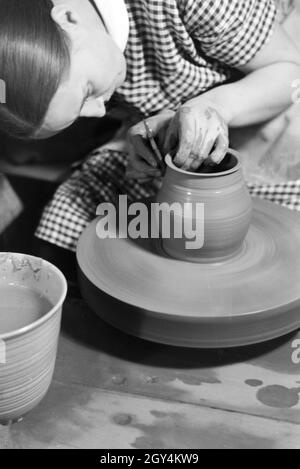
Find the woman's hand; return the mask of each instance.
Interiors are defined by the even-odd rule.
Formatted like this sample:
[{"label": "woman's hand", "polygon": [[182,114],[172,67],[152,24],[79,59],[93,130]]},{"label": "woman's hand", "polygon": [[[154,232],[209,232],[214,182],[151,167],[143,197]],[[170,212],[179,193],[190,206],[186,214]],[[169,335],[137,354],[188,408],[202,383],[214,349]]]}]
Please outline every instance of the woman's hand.
[{"label": "woman's hand", "polygon": [[180,108],[171,122],[168,129],[164,146],[164,154],[169,153],[173,158],[175,164],[179,167],[185,170],[196,171],[205,162],[208,164],[219,164],[225,156],[229,145],[228,127],[225,121],[210,101],[202,96],[190,101],[185,104]]},{"label": "woman's hand", "polygon": [[[145,182],[153,178],[161,176],[161,171],[158,167],[156,159],[153,154],[153,151],[149,143],[144,120],[130,129],[127,136],[129,155],[129,161],[126,175],[128,179],[136,179],[141,182]],[[148,125],[152,132],[153,137],[155,138],[157,145],[164,157],[163,148],[166,136],[166,132],[171,121],[175,114],[176,113],[172,111],[167,110],[157,115],[146,119]]]}]

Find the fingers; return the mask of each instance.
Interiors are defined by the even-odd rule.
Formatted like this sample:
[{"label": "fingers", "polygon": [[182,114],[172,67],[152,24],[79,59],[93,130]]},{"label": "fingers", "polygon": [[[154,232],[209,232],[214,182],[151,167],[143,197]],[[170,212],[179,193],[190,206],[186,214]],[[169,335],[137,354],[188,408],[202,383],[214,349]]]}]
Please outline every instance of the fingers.
[{"label": "fingers", "polygon": [[126,174],[126,178],[129,179],[137,179],[139,180],[145,178],[153,178],[160,177],[161,175],[161,171],[157,169],[149,167],[150,166],[141,161],[135,160],[133,165],[130,163],[127,169]]},{"label": "fingers", "polygon": [[155,168],[157,167],[157,163],[155,157],[154,157],[152,152],[148,146],[147,145],[146,141],[139,135],[134,135],[130,136],[130,142],[133,147],[134,147],[134,151],[139,155],[139,157],[146,161],[151,167]]},{"label": "fingers", "polygon": [[126,172],[126,179],[135,179],[141,181],[146,179],[160,177],[162,172],[158,169],[153,167],[148,164],[137,154],[133,145],[129,144],[129,159],[128,166]]},{"label": "fingers", "polygon": [[199,133],[192,150],[189,155],[181,169],[195,171],[199,169],[205,161],[209,159],[210,154],[214,147],[216,140],[216,129],[213,125],[210,129],[209,127],[203,134],[202,128],[198,130]]},{"label": "fingers", "polygon": [[223,160],[227,153],[229,146],[229,140],[228,136],[223,133],[218,136],[218,137],[216,141],[215,150],[211,153],[210,158],[212,162],[216,164],[220,164]]},{"label": "fingers", "polygon": [[229,132],[228,127],[225,122],[222,118],[218,113],[216,113],[218,117],[219,121],[218,136],[216,140],[215,147],[214,151],[211,153],[210,158],[212,162],[216,164],[220,164],[223,160],[227,153],[229,146]]},{"label": "fingers", "polygon": [[[219,164],[224,158],[227,152],[229,145],[228,128],[225,122],[215,109],[196,107],[185,105],[172,117],[168,114],[164,116],[160,115],[147,119],[147,122],[157,142],[160,135],[164,138],[164,153],[172,156],[176,165],[185,170],[195,171],[199,169],[204,162],[208,164]],[[131,164],[128,168],[127,173],[127,177],[141,180],[142,178],[157,177],[161,175],[160,171],[157,167],[157,162],[152,149],[148,141],[147,129],[146,129],[143,121],[135,126],[129,131],[130,157]]]},{"label": "fingers", "polygon": [[[158,166],[157,159],[153,153],[153,149],[150,143],[145,121],[141,121],[130,129],[128,133],[128,142],[130,153],[130,159],[132,168],[128,168],[127,173],[127,177],[137,177],[137,173],[146,173],[152,177],[156,177],[159,172],[157,169]],[[155,116],[148,118],[146,121],[153,137],[155,138],[159,147],[159,139],[164,142],[166,129],[175,114],[173,111],[166,111]],[[142,160],[147,166],[141,166]],[[151,168],[156,170],[151,172]]]},{"label": "fingers", "polygon": [[[166,155],[169,152],[165,151],[164,152],[165,148],[166,136],[169,125],[175,115],[175,111],[168,110],[164,110],[160,115],[160,128],[157,128],[156,136],[156,140],[159,148],[160,148],[162,153]],[[152,118],[148,119],[146,120],[152,129],[153,125],[155,129],[155,124],[152,123]]]},{"label": "fingers", "polygon": [[204,136],[200,135],[198,140],[190,156],[185,165],[185,169],[194,171],[198,170],[202,165],[208,158],[214,146],[215,142],[215,135],[212,128],[211,130],[207,130]]},{"label": "fingers", "polygon": [[179,125],[178,118],[178,113],[171,122],[166,132],[163,148],[164,153],[173,156],[176,154],[176,150],[178,146],[179,141],[178,134],[178,129]]},{"label": "fingers", "polygon": [[[178,125],[177,132],[179,144],[176,155],[174,159],[174,163],[179,167],[184,168],[189,165],[187,163],[191,154],[193,154],[193,150],[195,143],[198,134],[197,123],[190,108],[182,108],[178,114],[178,119],[174,123],[175,126]],[[171,135],[175,136],[174,129]]]},{"label": "fingers", "polygon": [[193,155],[192,153],[193,147],[193,141],[190,139],[186,138],[182,138],[179,147],[178,151],[174,159],[174,163],[179,167],[183,169],[189,168],[189,164],[191,160],[192,162],[194,157],[197,158],[197,155]]},{"label": "fingers", "polygon": [[[195,109],[184,105],[172,121],[167,133],[166,148],[168,152],[174,157],[174,163],[183,170],[192,171],[198,170],[204,162],[219,164],[225,156],[229,145],[228,128],[225,122],[215,109]],[[177,147],[175,152],[172,154],[175,146]]]}]

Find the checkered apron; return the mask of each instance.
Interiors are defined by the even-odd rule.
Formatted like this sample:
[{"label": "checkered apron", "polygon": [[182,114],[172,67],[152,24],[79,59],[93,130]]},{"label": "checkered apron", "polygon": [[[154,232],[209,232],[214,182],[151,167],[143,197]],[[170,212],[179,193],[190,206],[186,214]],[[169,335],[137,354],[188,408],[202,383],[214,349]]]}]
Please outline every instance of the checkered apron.
[{"label": "checkered apron", "polygon": [[[216,86],[236,77],[235,69],[248,63],[270,38],[277,11],[272,0],[126,0],[130,23],[130,35],[125,53],[128,71],[125,84],[114,94],[113,102],[126,107],[143,118],[152,115],[166,108],[176,110],[185,102]],[[103,202],[115,202],[120,194],[127,194],[130,202],[154,195],[157,190],[158,182],[143,184],[125,178],[128,153],[103,147],[91,153],[65,183],[60,186],[52,200],[45,209],[36,233],[37,237],[71,251],[75,251],[78,239],[85,227],[94,219],[98,205]],[[300,181],[268,186],[249,185],[250,192],[254,195],[265,198],[284,205],[289,208],[300,210]]]}]

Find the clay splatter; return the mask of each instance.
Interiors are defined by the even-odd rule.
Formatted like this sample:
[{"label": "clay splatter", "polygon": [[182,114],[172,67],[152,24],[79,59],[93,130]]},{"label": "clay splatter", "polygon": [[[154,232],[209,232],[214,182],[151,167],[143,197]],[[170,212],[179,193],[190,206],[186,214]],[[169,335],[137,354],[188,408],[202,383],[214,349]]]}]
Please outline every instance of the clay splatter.
[{"label": "clay splatter", "polygon": [[5,449],[22,449],[21,445],[18,444],[17,439],[12,438],[11,424],[5,425],[1,425],[0,423],[0,450]]},{"label": "clay splatter", "polygon": [[127,384],[127,380],[126,377],[122,376],[114,376],[112,379],[113,384],[118,385],[120,386],[125,385]]},{"label": "clay splatter", "polygon": [[259,380],[251,379],[247,380],[246,379],[245,384],[246,384],[251,387],[259,387],[263,385],[263,382]]},{"label": "clay splatter", "polygon": [[[175,448],[194,449],[236,449],[237,446],[240,449],[272,449],[276,443],[273,439],[264,438],[236,429],[227,427],[226,425],[219,427],[216,425],[209,425],[202,428],[196,428],[191,425],[184,415],[171,412],[165,416],[163,412],[157,412],[157,418],[153,423],[148,425],[134,422],[133,427],[141,431],[142,435],[137,438],[132,446],[134,449],[171,449]],[[151,414],[155,417],[153,410]]]},{"label": "clay splatter", "polygon": [[187,374],[183,374],[179,376],[178,375],[178,379],[184,383],[189,385],[196,386],[200,386],[204,384],[221,384],[220,380],[214,377],[193,376],[191,376]]},{"label": "clay splatter", "polygon": [[159,418],[164,418],[168,417],[168,414],[164,412],[158,411],[151,411],[151,413],[154,417]]},{"label": "clay splatter", "polygon": [[0,255],[0,265],[3,264],[5,264],[6,263],[9,256],[9,254],[8,253],[4,253]]},{"label": "clay splatter", "polygon": [[212,110],[213,109],[210,108],[206,109],[205,114],[206,119],[209,120],[212,118]]},{"label": "clay splatter", "polygon": [[183,114],[189,114],[193,111],[192,110],[190,107],[186,106],[184,108],[183,106],[180,110],[180,113]]},{"label": "clay splatter", "polygon": [[117,414],[119,415],[115,415],[113,418],[114,423],[121,426],[126,426],[131,424],[132,422],[132,416],[128,414]]},{"label": "clay splatter", "polygon": [[159,382],[159,378],[156,376],[148,376],[146,379],[146,383],[149,384],[157,384]]},{"label": "clay splatter", "polygon": [[290,408],[297,406],[299,402],[299,398],[300,388],[289,389],[285,387],[277,385],[267,386],[260,389],[257,393],[257,399],[263,404],[269,407],[285,409]]}]

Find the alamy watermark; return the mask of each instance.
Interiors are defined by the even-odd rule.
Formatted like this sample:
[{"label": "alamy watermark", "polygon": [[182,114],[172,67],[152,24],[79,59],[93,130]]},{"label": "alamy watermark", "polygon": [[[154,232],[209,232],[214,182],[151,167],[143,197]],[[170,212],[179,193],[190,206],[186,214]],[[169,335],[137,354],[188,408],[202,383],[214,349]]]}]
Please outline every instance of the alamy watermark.
[{"label": "alamy watermark", "polygon": [[292,345],[292,349],[294,349],[294,351],[292,354],[292,360],[293,364],[299,365],[300,363],[300,339],[297,339],[293,341]]},{"label": "alamy watermark", "polygon": [[103,203],[98,206],[97,211],[97,215],[101,217],[97,224],[96,232],[100,239],[123,239],[127,238],[134,239],[182,239],[186,240],[185,248],[189,250],[201,249],[204,245],[204,217],[205,211],[203,203],[155,203],[147,204],[140,202],[129,204],[127,195],[120,195],[118,203],[118,209],[113,203]]}]

